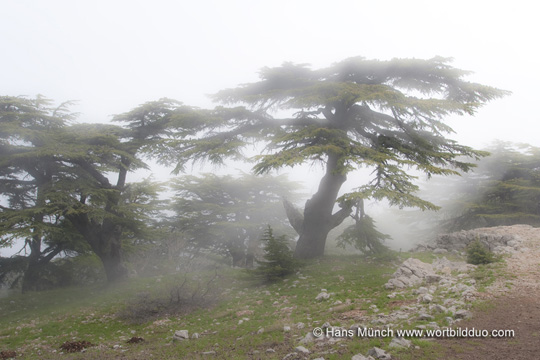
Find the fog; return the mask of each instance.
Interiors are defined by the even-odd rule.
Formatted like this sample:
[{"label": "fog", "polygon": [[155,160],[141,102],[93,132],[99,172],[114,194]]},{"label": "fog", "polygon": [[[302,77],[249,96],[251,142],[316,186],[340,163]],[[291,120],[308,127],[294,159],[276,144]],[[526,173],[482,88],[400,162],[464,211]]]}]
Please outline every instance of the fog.
[{"label": "fog", "polygon": [[[537,343],[536,305],[540,228],[540,122],[536,87],[540,84],[538,7],[533,1],[321,0],[227,1],[117,0],[5,0],[1,2],[0,117],[0,358],[57,359],[60,354],[82,352],[76,358],[284,358],[365,358],[359,351],[381,358],[431,358],[435,356],[508,353],[522,359],[540,351],[528,349]],[[508,329],[507,338],[459,349],[458,340],[422,341],[423,330],[447,331],[464,324],[479,329]],[[398,336],[390,340],[359,335],[369,327],[396,327]],[[414,344],[400,335],[400,329],[420,331]],[[358,329],[357,339],[332,334]],[[472,229],[468,234],[437,235]]]},{"label": "fog", "polygon": [[353,56],[381,59],[400,57],[430,58],[436,55],[454,57],[454,66],[476,72],[470,80],[513,91],[513,96],[498,101],[483,109],[473,118],[462,118],[452,121],[457,140],[479,147],[495,138],[535,143],[534,131],[523,131],[534,123],[534,87],[540,79],[536,62],[538,50],[534,44],[539,28],[532,3],[525,1],[510,3],[499,1],[458,1],[448,4],[425,1],[385,1],[373,3],[358,1],[338,1],[331,4],[309,1],[255,3],[246,1],[154,2],[134,1],[94,2],[46,1],[4,1],[2,13],[7,14],[0,27],[5,36],[1,60],[0,89],[1,94],[34,96],[39,93],[57,101],[78,100],[79,120],[85,122],[106,122],[114,114],[122,113],[144,102],[164,97],[177,99],[191,105],[205,107],[212,105],[205,95],[257,79],[257,71],[264,66],[276,66],[285,61],[312,64],[317,68]]},{"label": "fog", "polygon": [[[123,113],[144,102],[166,97],[179,100],[186,104],[205,108],[214,106],[206,94],[257,80],[259,69],[266,66],[277,66],[286,61],[312,64],[315,69],[359,54],[370,59],[453,57],[455,67],[473,71],[468,80],[511,91],[512,95],[497,100],[480,109],[475,116],[449,117],[448,122],[455,131],[451,138],[467,145],[482,149],[495,139],[539,145],[535,87],[540,82],[540,70],[536,64],[539,51],[535,43],[540,30],[532,2],[462,1],[447,3],[427,1],[338,1],[331,3],[316,1],[276,1],[270,2],[226,1],[175,2],[171,1],[87,1],[6,1],[2,4],[4,16],[0,29],[4,35],[0,79],[0,94],[13,96],[41,94],[58,102],[75,99],[79,122],[101,123],[109,121],[113,115]],[[314,194],[323,172],[319,166],[306,164],[292,169],[286,168],[280,172],[303,184],[305,194]],[[149,177],[158,180],[169,178],[171,169],[152,163],[152,169],[129,175],[131,181]],[[370,203],[367,208],[384,228],[394,228],[395,237],[402,233],[381,209],[385,205]],[[250,170],[246,164],[231,163],[224,167],[192,168],[194,173],[208,171],[224,174]],[[342,193],[362,185],[368,178],[369,171],[350,174]],[[394,247],[408,247],[405,239],[399,239]],[[2,255],[10,254],[16,249],[0,249]]]}]

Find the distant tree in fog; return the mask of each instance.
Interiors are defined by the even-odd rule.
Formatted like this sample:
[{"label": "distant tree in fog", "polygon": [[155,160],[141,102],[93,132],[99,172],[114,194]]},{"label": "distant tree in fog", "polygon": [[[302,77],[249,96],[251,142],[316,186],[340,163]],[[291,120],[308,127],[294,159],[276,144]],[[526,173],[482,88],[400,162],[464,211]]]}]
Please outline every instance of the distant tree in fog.
[{"label": "distant tree in fog", "polygon": [[[254,173],[259,174],[308,162],[322,163],[326,171],[315,194],[306,203],[302,211],[286,205],[292,226],[300,234],[294,255],[299,258],[311,258],[323,255],[328,233],[350,215],[353,204],[359,199],[387,199],[391,205],[402,207],[416,207],[423,210],[436,209],[435,205],[416,196],[415,177],[406,170],[413,168],[429,176],[436,174],[446,175],[469,170],[473,164],[460,160],[464,157],[481,157],[483,153],[462,145],[445,136],[453,130],[443,122],[448,115],[471,115],[481,106],[491,100],[504,96],[509,92],[463,80],[468,72],[449,66],[450,59],[438,57],[426,60],[412,59],[395,59],[388,61],[367,60],[360,57],[346,59],[327,68],[312,70],[307,66],[288,63],[272,68],[263,68],[260,72],[260,81],[221,91],[212,98],[223,105],[210,110],[192,108],[192,113],[182,112],[170,125],[177,130],[176,139],[158,143],[154,148],[165,164],[176,163],[176,171],[181,171],[188,162],[208,160],[213,163],[223,163],[228,158],[243,158],[242,148],[255,142],[266,144],[266,151],[254,158]],[[339,196],[341,187],[351,171],[364,166],[373,170],[371,180],[349,193]],[[335,211],[336,203],[341,208]]]},{"label": "distant tree in fog", "polygon": [[[519,145],[499,142],[486,150],[491,152],[490,156],[483,159],[479,162],[477,171],[472,174],[466,176],[458,182],[454,182],[456,195],[461,194],[446,202],[445,210],[449,214],[443,224],[448,231],[454,231],[471,228],[519,224],[540,225],[540,148],[523,144]],[[448,184],[444,187],[448,189]]]},{"label": "distant tree in fog", "polygon": [[286,215],[281,203],[283,197],[293,198],[295,187],[285,176],[256,176],[244,174],[238,177],[204,174],[200,176],[185,176],[174,179],[170,187],[175,193],[170,205],[175,214],[168,225],[187,242],[187,251],[208,250],[232,258],[232,266],[252,267],[256,254],[260,252],[260,238],[268,224],[282,232],[287,232],[289,228]]}]

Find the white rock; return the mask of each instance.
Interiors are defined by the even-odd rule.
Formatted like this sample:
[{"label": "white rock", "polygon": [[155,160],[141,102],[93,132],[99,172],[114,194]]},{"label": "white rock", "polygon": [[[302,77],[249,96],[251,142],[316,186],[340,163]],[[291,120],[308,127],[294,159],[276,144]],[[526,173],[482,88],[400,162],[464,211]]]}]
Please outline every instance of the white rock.
[{"label": "white rock", "polygon": [[330,297],[330,295],[329,294],[325,292],[323,292],[319,293],[316,297],[315,300],[319,301],[329,299]]},{"label": "white rock", "polygon": [[371,356],[366,357],[360,354],[358,354],[354,355],[351,359],[352,360],[373,360],[375,359]]},{"label": "white rock", "polygon": [[437,313],[445,313],[449,310],[447,308],[439,304],[437,304],[433,306],[433,311]]},{"label": "white rock", "polygon": [[313,332],[308,332],[303,339],[298,342],[301,344],[303,344],[310,343],[316,340],[315,336],[311,333]]},{"label": "white rock", "polygon": [[472,315],[470,311],[464,310],[459,310],[454,314],[454,318],[457,319],[467,319],[471,317],[472,317]]},{"label": "white rock", "polygon": [[182,340],[189,339],[189,334],[188,330],[177,330],[179,331],[175,331],[173,338],[173,339],[178,340]]},{"label": "white rock", "polygon": [[391,356],[381,349],[376,347],[372,348],[368,351],[368,356],[372,356],[377,359],[387,360],[391,360]]},{"label": "white rock", "polygon": [[419,320],[432,320],[433,318],[434,317],[426,313],[420,313],[418,317]]},{"label": "white rock", "polygon": [[402,338],[398,337],[394,337],[391,342],[390,341],[389,347],[405,348],[409,348],[411,346],[412,342],[409,340]]}]

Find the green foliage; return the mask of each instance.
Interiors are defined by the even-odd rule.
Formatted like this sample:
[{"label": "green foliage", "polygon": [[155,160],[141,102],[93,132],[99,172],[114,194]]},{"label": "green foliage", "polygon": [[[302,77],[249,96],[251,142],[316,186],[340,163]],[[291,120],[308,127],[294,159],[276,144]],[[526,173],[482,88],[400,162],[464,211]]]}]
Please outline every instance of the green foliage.
[{"label": "green foliage", "polygon": [[251,272],[254,276],[268,282],[273,282],[295,272],[299,267],[299,263],[293,258],[293,254],[287,244],[286,236],[275,237],[272,229],[269,225],[265,231],[261,240],[264,244],[264,261],[257,261],[259,266]]},{"label": "green foliage", "polygon": [[116,272],[126,275],[122,270],[122,242],[148,235],[153,216],[157,213],[159,185],[147,181],[131,184],[126,182],[128,172],[148,166],[140,159],[140,154],[148,144],[166,133],[165,127],[170,120],[170,112],[164,108],[179,106],[174,102],[162,100],[153,105],[160,111],[144,109],[115,117],[116,121],[128,122],[125,127],[99,124],[69,124],[75,115],[68,111],[69,102],[54,108],[51,101],[39,96],[35,99],[0,97],[0,188],[0,195],[9,206],[0,205],[0,246],[11,246],[15,239],[23,239],[26,247],[30,250],[28,267],[24,277],[39,285],[39,276],[43,274],[46,265],[59,253],[83,254],[91,250],[103,260],[112,263],[111,258],[115,258],[117,267],[109,266],[108,276]]},{"label": "green foliage", "polygon": [[[172,129],[169,139],[165,139],[154,149],[163,164],[176,163],[175,171],[183,171],[187,163],[210,161],[221,166],[227,158],[244,159],[243,149],[256,143],[266,146],[265,152],[252,157],[254,173],[260,174],[309,162],[322,164],[326,171],[317,192],[305,206],[305,223],[318,224],[318,230],[314,226],[302,227],[299,220],[294,227],[300,234],[294,256],[309,258],[323,255],[327,234],[347,217],[347,205],[334,213],[333,209],[336,201],[341,205],[360,199],[388,200],[390,204],[400,207],[415,207],[425,210],[439,209],[436,205],[417,196],[416,176],[410,175],[410,168],[429,176],[450,175],[469,170],[475,165],[468,158],[481,158],[485,153],[460,144],[446,137],[454,131],[443,121],[445,117],[452,115],[471,115],[488,101],[507,95],[509,92],[470,82],[464,79],[468,72],[450,66],[451,59],[438,57],[426,60],[410,59],[394,59],[387,61],[368,60],[361,57],[353,57],[321,69],[312,69],[305,65],[286,63],[279,67],[261,69],[259,81],[220,91],[212,98],[222,105],[212,109],[180,109],[178,118],[171,122]],[[373,169],[368,182],[336,199],[348,173],[361,168]]]},{"label": "green foliage", "polygon": [[[369,167],[374,169],[372,181],[357,191],[344,195],[349,198],[389,199],[393,205],[433,209],[437,207],[415,195],[414,178],[402,169],[414,167],[429,176],[437,174],[446,175],[469,170],[474,164],[460,159],[462,155],[476,158],[486,155],[444,137],[453,130],[442,121],[447,115],[470,115],[487,102],[505,95],[509,92],[463,80],[468,72],[450,66],[451,59],[438,57],[426,60],[412,59],[393,59],[389,61],[368,60],[361,57],[345,59],[327,68],[312,70],[308,66],[286,63],[279,67],[261,69],[261,81],[221,91],[214,95],[214,100],[223,104],[240,104],[246,107],[218,107],[213,110],[196,110],[176,124],[181,137],[188,117],[204,120],[208,131],[199,136],[167,142],[161,149],[165,156],[164,161],[176,160],[178,169],[182,169],[188,161],[205,160],[221,164],[226,157],[241,157],[241,149],[255,141],[267,142],[269,152],[255,157],[254,172],[259,173],[312,161],[325,163],[330,155],[338,157],[335,172],[345,174],[357,168]],[[287,114],[282,118],[272,117],[277,109]]]},{"label": "green foliage", "polygon": [[497,259],[493,252],[491,251],[483,244],[478,240],[476,240],[468,245],[466,250],[467,254],[467,262],[471,264],[477,265],[482,264],[488,264],[496,261]]},{"label": "green foliage", "polygon": [[382,233],[377,230],[374,223],[374,220],[368,216],[364,216],[354,224],[346,228],[343,232],[337,239],[337,245],[342,248],[346,248],[347,245],[352,246],[365,254],[379,254],[388,251],[388,249],[383,243],[385,240],[390,239],[390,236]]}]

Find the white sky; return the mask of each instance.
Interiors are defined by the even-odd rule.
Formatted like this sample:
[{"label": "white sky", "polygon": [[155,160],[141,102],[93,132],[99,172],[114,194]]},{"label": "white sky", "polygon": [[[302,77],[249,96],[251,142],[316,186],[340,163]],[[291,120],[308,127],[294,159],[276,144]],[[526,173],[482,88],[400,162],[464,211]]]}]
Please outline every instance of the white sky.
[{"label": "white sky", "polygon": [[535,88],[540,81],[538,37],[540,30],[534,1],[402,1],[303,1],[296,0],[280,1],[163,1],[1,0],[2,18],[0,29],[2,35],[0,63],[0,95],[34,95],[39,93],[57,101],[78,100],[80,105],[74,109],[81,113],[80,121],[107,122],[110,115],[125,112],[144,102],[167,96],[195,106],[212,106],[205,95],[238,84],[257,80],[257,70],[264,66],[276,66],[285,61],[325,66],[348,57],[360,55],[370,58],[385,59],[396,57],[430,58],[436,55],[454,57],[454,66],[475,71],[471,80],[513,91],[513,96],[489,104],[474,117],[451,121],[458,134],[454,137],[471,145],[482,146],[494,138],[527,142],[540,146],[535,126],[538,121]]},{"label": "white sky", "polygon": [[538,65],[540,25],[534,0],[490,1],[333,0],[214,1],[56,0],[0,0],[2,19],[0,23],[0,95],[44,95],[56,101],[79,100],[79,105],[73,109],[80,113],[79,122],[107,122],[111,115],[125,112],[144,102],[169,97],[194,106],[213,106],[205,95],[257,79],[257,70],[264,66],[276,66],[286,61],[324,66],[351,56],[361,56],[383,60],[398,57],[430,58],[437,55],[455,58],[454,66],[476,72],[470,80],[512,91],[513,95],[489,104],[474,117],[451,119],[450,123],[458,133],[452,137],[468,145],[483,147],[493,139],[526,142],[540,147],[536,88],[540,82],[540,70]]}]

